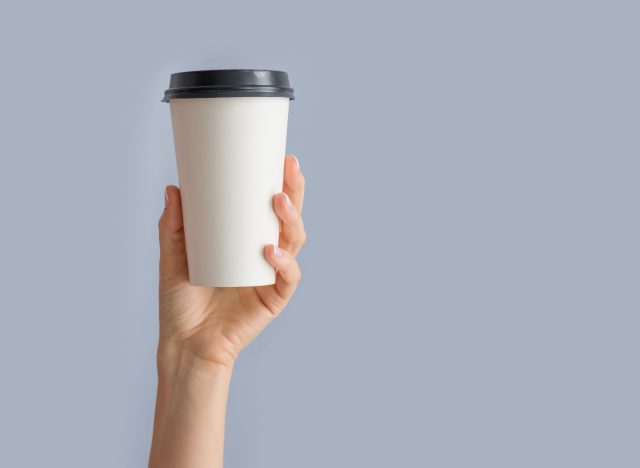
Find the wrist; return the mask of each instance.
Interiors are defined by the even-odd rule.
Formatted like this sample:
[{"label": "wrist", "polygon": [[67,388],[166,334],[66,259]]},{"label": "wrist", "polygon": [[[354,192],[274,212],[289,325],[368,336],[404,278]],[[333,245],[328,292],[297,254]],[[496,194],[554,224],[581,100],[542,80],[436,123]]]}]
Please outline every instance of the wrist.
[{"label": "wrist", "polygon": [[235,359],[219,360],[214,360],[206,359],[186,348],[180,342],[170,341],[161,341],[158,346],[157,353],[157,366],[159,379],[163,381],[168,380],[183,380],[187,378],[211,379],[223,378],[231,375],[235,361]]}]

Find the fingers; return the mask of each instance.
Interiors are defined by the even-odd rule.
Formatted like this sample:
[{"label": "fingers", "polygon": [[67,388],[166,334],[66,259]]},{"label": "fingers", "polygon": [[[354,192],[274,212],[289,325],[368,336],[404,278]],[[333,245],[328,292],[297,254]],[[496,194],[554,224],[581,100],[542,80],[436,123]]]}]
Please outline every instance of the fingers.
[{"label": "fingers", "polygon": [[301,216],[289,197],[286,193],[281,193],[273,197],[274,211],[282,222],[282,229],[279,246],[283,248],[295,256],[298,252],[306,240],[306,234]]},{"label": "fingers", "polygon": [[284,184],[284,191],[289,197],[299,213],[302,213],[303,204],[304,198],[305,180],[300,168],[299,162],[295,156],[290,155],[285,157]]},{"label": "fingers", "polygon": [[270,264],[277,269],[277,276],[275,285],[275,289],[280,297],[286,302],[291,297],[297,286],[301,278],[301,272],[298,264],[293,256],[285,250],[274,245],[267,245],[264,251],[265,257]]},{"label": "fingers", "polygon": [[278,315],[292,296],[301,278],[301,272],[295,257],[306,240],[306,233],[301,215],[304,198],[305,180],[300,170],[300,166],[296,157],[289,155],[285,159],[283,192],[274,196],[273,202],[274,210],[281,221],[282,229],[279,241],[279,246],[271,245],[265,246],[264,251],[265,258],[277,271],[276,284],[257,288],[258,293],[261,299],[274,316]]},{"label": "fingers", "polygon": [[180,193],[179,187],[171,186],[167,186],[165,192],[165,208],[158,223],[160,246],[160,278],[161,282],[171,280],[181,280],[188,279],[188,274],[186,250],[183,226],[183,222]]}]

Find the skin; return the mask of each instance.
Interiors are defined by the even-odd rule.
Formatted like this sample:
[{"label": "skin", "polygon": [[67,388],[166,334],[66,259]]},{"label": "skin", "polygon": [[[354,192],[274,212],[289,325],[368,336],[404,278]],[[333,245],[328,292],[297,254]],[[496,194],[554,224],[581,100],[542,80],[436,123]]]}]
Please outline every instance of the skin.
[{"label": "skin", "polygon": [[188,278],[188,269],[179,188],[168,185],[165,194],[165,208],[159,221],[160,257],[159,309],[160,333],[157,356],[158,384],[153,436],[149,464],[150,468],[178,467],[201,468],[222,468],[226,406],[229,386],[235,361],[240,351],[256,338],[265,327],[282,312],[300,281],[301,273],[295,257],[306,240],[306,234],[301,216],[305,182],[296,157],[286,156],[285,163],[283,192],[273,196],[273,207],[281,222],[281,232],[278,246],[268,245],[264,247],[264,257],[277,271],[276,284],[267,286],[235,288],[212,288],[190,285]]}]

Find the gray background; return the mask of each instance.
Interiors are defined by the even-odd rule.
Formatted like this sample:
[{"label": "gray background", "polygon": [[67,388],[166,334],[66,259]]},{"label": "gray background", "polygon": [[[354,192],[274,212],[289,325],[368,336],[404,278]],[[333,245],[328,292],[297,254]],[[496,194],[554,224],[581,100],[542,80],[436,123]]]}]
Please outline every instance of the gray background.
[{"label": "gray background", "polygon": [[16,2],[2,6],[0,25],[2,93],[0,274],[2,319],[0,330],[0,465],[10,467],[140,467],[146,463],[151,430],[155,383],[157,259],[156,223],[162,207],[164,184],[177,182],[168,107],[159,101],[171,72],[199,68],[259,67],[289,70],[298,99],[292,104],[288,150],[298,155],[309,183],[304,214],[310,239],[300,258],[305,278],[285,314],[243,353],[236,367],[229,408],[226,460],[227,467],[640,467],[639,293],[638,203],[640,96],[638,9],[631,1],[447,2],[124,2],[105,2]]}]

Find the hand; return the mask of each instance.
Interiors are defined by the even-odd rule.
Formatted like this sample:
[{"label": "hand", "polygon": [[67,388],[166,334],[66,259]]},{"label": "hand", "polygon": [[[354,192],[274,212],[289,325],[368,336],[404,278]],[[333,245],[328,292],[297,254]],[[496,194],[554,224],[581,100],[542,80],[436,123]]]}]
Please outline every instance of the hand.
[{"label": "hand", "polygon": [[301,217],[305,181],[295,157],[288,155],[285,159],[284,182],[284,191],[273,198],[274,209],[281,222],[281,232],[278,246],[265,245],[264,253],[266,260],[277,269],[277,279],[275,285],[235,288],[213,288],[191,285],[189,281],[180,195],[180,190],[174,186],[167,186],[164,211],[159,221],[160,253],[160,274],[159,295],[160,317],[160,341],[158,351],[159,365],[185,352],[196,358],[225,367],[232,367],[238,353],[258,335],[285,307],[295,290],[301,276],[300,269],[295,258],[306,239],[306,235]]}]

